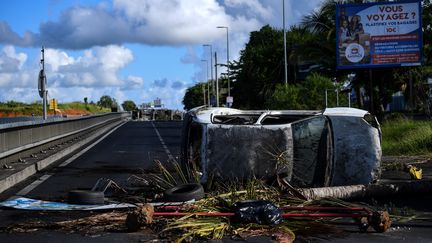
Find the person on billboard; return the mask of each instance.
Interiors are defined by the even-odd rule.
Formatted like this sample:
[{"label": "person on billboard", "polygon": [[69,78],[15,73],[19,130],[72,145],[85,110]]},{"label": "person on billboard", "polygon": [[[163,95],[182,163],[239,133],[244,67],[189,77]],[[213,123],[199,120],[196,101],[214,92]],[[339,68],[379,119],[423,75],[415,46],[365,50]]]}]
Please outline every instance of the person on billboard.
[{"label": "person on billboard", "polygon": [[351,34],[349,29],[349,25],[347,20],[343,20],[341,24],[341,26],[339,32],[339,36],[340,44],[349,42],[351,39]]}]

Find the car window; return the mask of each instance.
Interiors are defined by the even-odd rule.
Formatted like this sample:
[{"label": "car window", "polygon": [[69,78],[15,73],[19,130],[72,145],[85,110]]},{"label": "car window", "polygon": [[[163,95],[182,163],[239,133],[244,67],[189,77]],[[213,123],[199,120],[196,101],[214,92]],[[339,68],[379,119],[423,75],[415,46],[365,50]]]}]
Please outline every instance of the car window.
[{"label": "car window", "polygon": [[293,175],[291,180],[294,185],[304,187],[322,184],[325,176],[328,162],[328,146],[330,146],[329,139],[329,127],[327,119],[325,116],[317,116],[315,117],[296,122],[292,124],[293,140]]}]

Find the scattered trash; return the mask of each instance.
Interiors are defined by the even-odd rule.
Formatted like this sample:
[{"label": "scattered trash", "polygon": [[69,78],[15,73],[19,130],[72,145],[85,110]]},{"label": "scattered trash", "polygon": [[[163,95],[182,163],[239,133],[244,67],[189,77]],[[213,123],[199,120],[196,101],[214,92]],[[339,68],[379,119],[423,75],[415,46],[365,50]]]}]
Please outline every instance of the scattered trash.
[{"label": "scattered trash", "polygon": [[164,201],[169,202],[182,202],[192,200],[199,200],[203,198],[204,196],[204,190],[201,184],[195,183],[187,183],[189,184],[184,184],[173,187],[165,191],[164,190],[163,197]]},{"label": "scattered trash", "polygon": [[282,211],[279,209],[272,203],[268,201],[260,200],[245,200],[247,201],[242,201],[235,203],[234,208],[235,215],[232,218],[233,222],[238,223],[250,223],[265,224],[269,225],[274,224],[280,224],[283,220],[282,215]]},{"label": "scattered trash", "polygon": [[138,231],[141,227],[152,223],[153,221],[154,208],[153,205],[149,204],[145,204],[145,205],[138,207],[134,210],[128,213],[126,219],[125,224],[129,232],[133,232]]},{"label": "scattered trash", "polygon": [[412,165],[407,165],[407,169],[410,175],[411,179],[417,180],[421,180],[422,178],[422,169]]},{"label": "scattered trash", "polygon": [[392,220],[391,222],[390,215],[385,211],[380,211],[376,212],[372,212],[374,213],[368,218],[369,225],[370,224],[376,232],[382,233],[387,231],[391,226]]},{"label": "scattered trash", "polygon": [[79,190],[73,190],[68,192],[68,201],[70,204],[89,205],[103,205],[105,201],[104,191],[99,191]]},{"label": "scattered trash", "polygon": [[104,205],[79,205],[59,202],[45,201],[22,197],[18,197],[14,198],[11,198],[5,201],[0,202],[0,206],[12,208],[16,209],[33,210],[55,210],[59,211],[64,210],[68,211],[73,210],[100,210],[115,209],[128,208],[132,208],[136,207],[135,205],[126,203],[115,203]]}]

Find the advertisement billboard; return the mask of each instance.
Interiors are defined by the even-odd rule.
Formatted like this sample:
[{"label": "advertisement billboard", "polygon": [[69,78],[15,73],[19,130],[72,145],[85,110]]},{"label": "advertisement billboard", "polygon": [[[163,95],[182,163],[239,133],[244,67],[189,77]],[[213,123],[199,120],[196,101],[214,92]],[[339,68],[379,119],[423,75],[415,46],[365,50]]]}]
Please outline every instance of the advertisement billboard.
[{"label": "advertisement billboard", "polygon": [[392,67],[393,66],[414,66],[421,65],[422,53],[421,1],[404,1],[402,2],[387,2],[356,4],[338,4],[336,11],[336,56],[338,69],[365,68]]}]

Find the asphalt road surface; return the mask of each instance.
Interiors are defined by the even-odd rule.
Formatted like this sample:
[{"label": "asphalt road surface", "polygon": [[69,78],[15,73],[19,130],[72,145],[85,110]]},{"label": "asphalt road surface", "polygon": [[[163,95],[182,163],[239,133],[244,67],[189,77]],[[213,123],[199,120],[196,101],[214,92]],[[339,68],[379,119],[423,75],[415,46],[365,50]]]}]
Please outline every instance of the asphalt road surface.
[{"label": "asphalt road surface", "polygon": [[[12,196],[19,194],[23,196],[38,199],[57,201],[65,201],[68,191],[79,188],[91,188],[99,178],[108,178],[114,180],[121,186],[131,175],[142,173],[143,169],[148,170],[155,168],[154,160],[166,161],[175,158],[179,155],[179,150],[181,131],[181,122],[137,122],[131,121],[117,129],[101,141],[73,160],[69,158],[59,162],[57,166],[43,173],[38,174],[0,195],[0,199],[4,200]],[[155,242],[158,236],[150,232],[129,233],[113,231],[95,234],[84,234],[80,232],[64,232],[46,228],[31,232],[15,233],[5,233],[5,227],[22,223],[44,221],[48,219],[53,220],[76,219],[81,217],[88,216],[89,212],[51,212],[25,211],[5,209],[0,209],[0,228],[4,230],[0,231],[0,242],[29,242],[33,243],[46,242]],[[359,233],[356,225],[344,222],[335,224],[341,231],[337,235],[306,237],[298,237],[299,242],[416,242],[432,242],[432,227],[427,224],[397,224],[384,234],[374,233]],[[265,237],[248,238],[248,242],[270,242],[271,238]],[[422,210],[431,211],[432,207],[425,206]],[[222,242],[237,242],[225,238]]]}]

